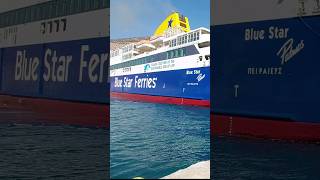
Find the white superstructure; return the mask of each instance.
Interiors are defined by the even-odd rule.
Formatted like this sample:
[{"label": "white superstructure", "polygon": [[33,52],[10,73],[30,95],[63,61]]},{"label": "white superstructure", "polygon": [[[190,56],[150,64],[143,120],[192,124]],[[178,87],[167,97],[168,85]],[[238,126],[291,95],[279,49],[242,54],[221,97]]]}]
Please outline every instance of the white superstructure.
[{"label": "white superstructure", "polygon": [[186,33],[174,28],[170,28],[163,36],[153,37],[147,40],[143,40],[137,43],[129,44],[119,49],[113,50],[111,51],[110,68],[110,77],[126,75],[156,72],[203,67],[210,67],[210,31],[205,28],[199,28]]}]

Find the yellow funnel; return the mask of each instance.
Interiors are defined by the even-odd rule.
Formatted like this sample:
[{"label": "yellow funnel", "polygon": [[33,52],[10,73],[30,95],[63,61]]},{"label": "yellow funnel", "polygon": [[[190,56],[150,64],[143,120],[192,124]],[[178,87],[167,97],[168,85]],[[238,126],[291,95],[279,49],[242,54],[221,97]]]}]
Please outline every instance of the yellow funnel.
[{"label": "yellow funnel", "polygon": [[190,31],[190,27],[188,18],[182,15],[177,12],[173,12],[160,24],[154,33],[154,36],[159,36],[163,35],[166,30],[170,27],[180,27],[184,32],[188,32]]}]

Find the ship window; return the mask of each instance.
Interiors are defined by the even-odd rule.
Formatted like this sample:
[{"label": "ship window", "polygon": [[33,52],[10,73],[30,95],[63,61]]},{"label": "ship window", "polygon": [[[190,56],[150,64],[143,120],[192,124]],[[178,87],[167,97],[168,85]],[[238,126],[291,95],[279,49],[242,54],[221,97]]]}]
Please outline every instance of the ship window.
[{"label": "ship window", "polygon": [[88,11],[89,10],[92,3],[92,1],[84,0],[84,11]]},{"label": "ship window", "polygon": [[4,16],[0,16],[0,27],[4,26],[3,17]]},{"label": "ship window", "polygon": [[181,45],[182,43],[182,37],[178,37],[178,45]]},{"label": "ship window", "polygon": [[81,3],[80,5],[81,1],[82,0],[75,0],[75,13],[82,11],[81,10]]},{"label": "ship window", "polygon": [[166,59],[169,59],[169,52],[166,52]]},{"label": "ship window", "polygon": [[56,1],[55,3],[54,1],[51,5],[51,17],[53,18],[57,16],[58,12],[57,13],[58,9]]},{"label": "ship window", "polygon": [[198,45],[199,48],[202,48],[210,46],[210,42],[208,41],[200,43]]},{"label": "ship window", "polygon": [[17,13],[16,12],[12,12],[11,16],[12,15],[10,26],[11,25],[17,24],[16,23],[16,19]]},{"label": "ship window", "polygon": [[74,0],[70,0],[68,1],[69,5],[69,10],[70,14],[72,14],[74,10]]},{"label": "ship window", "polygon": [[200,34],[198,30],[196,34],[197,36],[197,40],[199,40],[199,39]]},{"label": "ship window", "polygon": [[70,14],[70,9],[71,7],[70,0],[66,0],[65,3],[65,10],[66,14]]},{"label": "ship window", "polygon": [[[36,7],[35,5],[34,12],[34,21],[37,21],[41,19],[41,14],[40,7],[38,4]],[[15,24],[18,24],[17,19]],[[16,19],[18,18],[17,16]],[[18,14],[17,15],[18,17]]]},{"label": "ship window", "polygon": [[13,22],[14,17],[12,12],[10,12],[8,16],[8,25],[11,25]]},{"label": "ship window", "polygon": [[7,19],[7,15],[5,13],[2,18],[3,18],[3,24],[7,25],[5,24],[7,24],[6,17]]},{"label": "ship window", "polygon": [[77,0],[70,0],[70,13],[72,13],[72,14],[76,12],[77,4]]},{"label": "ship window", "polygon": [[20,18],[20,23],[24,23],[25,21],[25,17],[26,13],[25,15],[25,9],[21,9]]},{"label": "ship window", "polygon": [[[30,17],[30,21],[35,21],[36,13],[36,8],[37,7],[34,6],[30,7],[31,11],[30,9],[31,12]],[[14,16],[13,21],[12,23],[15,24],[15,18]]]},{"label": "ship window", "polygon": [[109,0],[102,0],[102,2],[103,8],[108,7],[110,6],[108,6],[109,4]]},{"label": "ship window", "polygon": [[50,7],[48,3],[44,4],[42,8],[43,8],[43,14],[45,19],[51,18],[50,17],[50,11],[48,10]]},{"label": "ship window", "polygon": [[42,6],[41,5],[37,5],[36,7],[35,5],[34,12],[34,20],[32,21],[38,21],[42,19],[42,13],[41,8]]},{"label": "ship window", "polygon": [[185,56],[184,48],[183,48],[181,49],[180,50],[180,57]]},{"label": "ship window", "polygon": [[[11,16],[10,12],[9,12],[6,17],[6,21],[9,26],[10,24],[10,16]],[[25,16],[25,18],[26,18],[26,17]]]},{"label": "ship window", "polygon": [[31,13],[31,9],[30,8],[26,8],[26,13],[25,22],[29,22],[30,20]]},{"label": "ship window", "polygon": [[80,0],[80,5],[81,9],[80,7],[81,11],[81,12],[85,11],[86,7],[86,1],[88,0]]},{"label": "ship window", "polygon": [[179,50],[175,50],[175,56],[176,58],[179,57]]},{"label": "ship window", "polygon": [[98,9],[99,7],[100,2],[99,1],[101,0],[94,0],[94,3],[92,9]]},{"label": "ship window", "polygon": [[170,51],[170,59],[174,57],[174,51]]}]

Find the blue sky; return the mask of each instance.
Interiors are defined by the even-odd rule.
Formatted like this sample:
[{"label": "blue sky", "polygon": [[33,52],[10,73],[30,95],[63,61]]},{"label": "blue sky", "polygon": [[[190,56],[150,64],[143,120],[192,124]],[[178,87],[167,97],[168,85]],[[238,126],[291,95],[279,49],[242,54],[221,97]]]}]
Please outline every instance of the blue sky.
[{"label": "blue sky", "polygon": [[173,11],[177,11],[184,15],[188,17],[192,30],[199,27],[203,27],[210,28],[210,0],[111,0],[110,13],[110,31],[111,39],[127,38],[132,37],[139,37],[148,36],[152,35],[160,23]]}]

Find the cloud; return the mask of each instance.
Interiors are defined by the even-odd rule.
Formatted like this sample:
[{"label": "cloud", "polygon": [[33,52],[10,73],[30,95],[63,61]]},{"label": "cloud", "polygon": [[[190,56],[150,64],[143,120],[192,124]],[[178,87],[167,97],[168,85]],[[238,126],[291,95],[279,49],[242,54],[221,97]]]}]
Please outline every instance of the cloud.
[{"label": "cloud", "polygon": [[156,28],[166,16],[167,16],[172,12],[177,10],[173,4],[168,0],[111,0],[111,4],[110,8],[111,14],[110,13],[111,23],[111,36],[117,36],[123,34],[137,34],[137,36],[144,34],[148,32],[150,36]]}]

